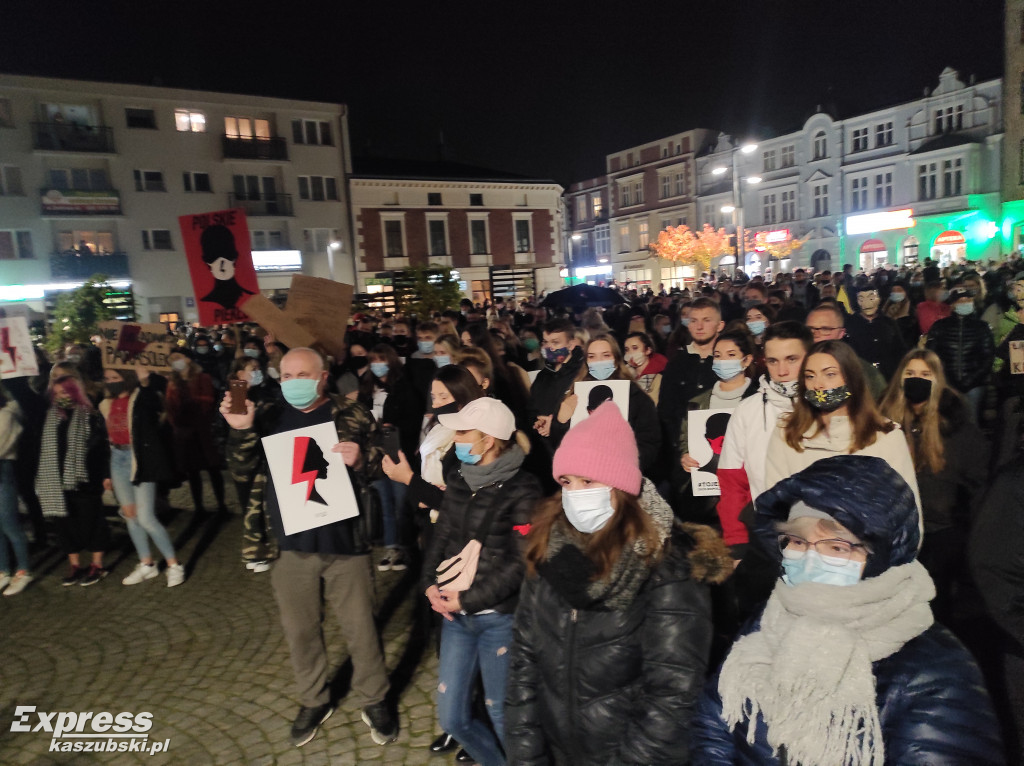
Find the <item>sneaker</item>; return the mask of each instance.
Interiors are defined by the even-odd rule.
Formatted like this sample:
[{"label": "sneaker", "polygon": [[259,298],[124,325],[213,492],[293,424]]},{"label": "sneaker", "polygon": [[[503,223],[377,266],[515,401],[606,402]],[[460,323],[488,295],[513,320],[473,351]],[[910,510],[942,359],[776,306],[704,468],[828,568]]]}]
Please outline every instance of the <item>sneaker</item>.
[{"label": "sneaker", "polygon": [[3,592],[3,596],[13,596],[21,593],[34,578],[28,573],[21,573],[14,576],[7,587]]},{"label": "sneaker", "polygon": [[140,562],[129,575],[122,580],[122,585],[134,585],[150,579],[157,578],[159,571],[155,563],[145,564]]},{"label": "sneaker", "polygon": [[82,587],[94,585],[107,576],[108,572],[107,570],[99,566],[91,565],[88,570],[88,571],[79,583]]},{"label": "sneaker", "polygon": [[379,562],[377,565],[377,569],[382,572],[391,570],[393,566],[393,560],[394,552],[389,551]]},{"label": "sneaker", "polygon": [[[12,579],[9,574],[4,572],[0,572],[0,592],[10,583]],[[6,545],[6,542],[1,543]]]},{"label": "sneaker", "polygon": [[182,584],[185,580],[185,571],[183,566],[179,563],[174,565],[169,565],[166,570],[167,583],[167,587],[174,587]]},{"label": "sneaker", "polygon": [[391,569],[394,571],[402,571],[406,570],[408,566],[408,562],[404,552],[399,549],[397,549],[391,552]]},{"label": "sneaker", "polygon": [[63,586],[71,586],[77,584],[85,577],[88,570],[84,567],[72,566],[67,577],[63,578],[62,583]]},{"label": "sneaker", "polygon": [[333,709],[329,703],[314,707],[308,707],[302,706],[291,728],[291,742],[296,747],[301,747],[313,739],[321,724],[325,722],[333,714]]},{"label": "sneaker", "polygon": [[271,566],[271,562],[266,560],[258,560],[260,561],[250,562],[245,566],[255,574],[262,573],[270,570]]},{"label": "sneaker", "polygon": [[369,727],[371,737],[376,744],[385,745],[398,739],[399,728],[397,722],[388,709],[385,702],[380,702],[363,708],[361,717],[364,723]]}]

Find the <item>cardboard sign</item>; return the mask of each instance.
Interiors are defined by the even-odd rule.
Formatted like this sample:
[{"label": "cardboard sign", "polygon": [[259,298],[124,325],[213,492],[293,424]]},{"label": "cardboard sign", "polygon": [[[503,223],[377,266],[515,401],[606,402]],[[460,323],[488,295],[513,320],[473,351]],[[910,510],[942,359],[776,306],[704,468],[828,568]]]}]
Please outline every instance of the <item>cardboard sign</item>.
[{"label": "cardboard sign", "polygon": [[281,514],[285,535],[291,535],[357,516],[359,509],[348,472],[340,454],[330,451],[339,439],[333,422],[329,422],[266,437],[262,440]]},{"label": "cardboard sign", "polygon": [[621,411],[623,418],[628,420],[629,404],[629,392],[630,380],[608,380],[606,381],[593,381],[577,382],[574,387],[574,392],[578,398],[577,406],[570,421],[570,428],[587,418],[594,409],[608,399],[612,399]]},{"label": "cardboard sign", "polygon": [[10,317],[0,320],[0,378],[7,379],[18,377],[35,376],[39,374],[37,360],[31,342],[27,320],[23,317]]},{"label": "cardboard sign", "polygon": [[687,450],[692,458],[700,463],[701,468],[691,471],[691,483],[694,496],[717,496],[721,494],[717,476],[718,465],[727,426],[733,410],[710,409],[708,410],[693,410],[688,413],[688,441]]},{"label": "cardboard sign", "polygon": [[251,297],[244,304],[246,312],[250,318],[266,330],[272,333],[284,344],[290,348],[305,347],[312,347],[316,342],[316,337],[264,296],[259,294]]},{"label": "cardboard sign", "polygon": [[1009,350],[1010,374],[1024,374],[1024,341],[1009,341]]},{"label": "cardboard sign", "polygon": [[103,340],[101,349],[103,368],[133,370],[146,369],[157,372],[164,372],[172,370],[167,358],[175,350],[176,346],[163,324],[142,324],[107,321],[99,323],[99,330]]},{"label": "cardboard sign", "polygon": [[240,308],[248,297],[260,293],[253,264],[249,235],[244,209],[231,209],[203,214],[180,216],[179,221],[198,307],[200,325],[247,322],[249,317]]},{"label": "cardboard sign", "polygon": [[353,285],[325,279],[296,274],[292,277],[285,311],[287,315],[315,336],[325,350],[336,358],[340,358],[344,350],[343,342],[352,303]]}]

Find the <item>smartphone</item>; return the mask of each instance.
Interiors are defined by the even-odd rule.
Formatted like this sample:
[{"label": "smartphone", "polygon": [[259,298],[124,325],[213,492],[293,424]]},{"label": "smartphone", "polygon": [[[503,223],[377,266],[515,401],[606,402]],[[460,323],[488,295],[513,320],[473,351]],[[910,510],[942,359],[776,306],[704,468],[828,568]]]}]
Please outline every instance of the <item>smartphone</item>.
[{"label": "smartphone", "polygon": [[249,385],[246,380],[232,379],[229,383],[229,388],[231,396],[230,414],[247,414],[247,393]]},{"label": "smartphone", "polygon": [[386,453],[393,462],[399,463],[399,455],[400,445],[398,429],[393,426],[382,426],[383,445]]}]

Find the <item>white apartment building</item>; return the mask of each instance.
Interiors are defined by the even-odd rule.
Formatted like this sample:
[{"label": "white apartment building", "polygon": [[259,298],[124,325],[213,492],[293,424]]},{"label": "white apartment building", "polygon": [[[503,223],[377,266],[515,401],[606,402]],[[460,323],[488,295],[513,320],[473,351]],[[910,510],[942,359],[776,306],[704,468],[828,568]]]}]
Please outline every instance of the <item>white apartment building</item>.
[{"label": "white apartment building", "polygon": [[355,282],[348,217],[347,180],[351,170],[347,111],[344,105],[164,88],[7,75],[0,75],[0,306],[18,301],[40,312],[57,291],[73,287],[95,273],[106,273],[113,284],[131,287],[139,320],[197,320],[195,302],[177,220],[178,216],[238,207],[246,211],[260,287],[267,292],[288,288],[291,271]]}]

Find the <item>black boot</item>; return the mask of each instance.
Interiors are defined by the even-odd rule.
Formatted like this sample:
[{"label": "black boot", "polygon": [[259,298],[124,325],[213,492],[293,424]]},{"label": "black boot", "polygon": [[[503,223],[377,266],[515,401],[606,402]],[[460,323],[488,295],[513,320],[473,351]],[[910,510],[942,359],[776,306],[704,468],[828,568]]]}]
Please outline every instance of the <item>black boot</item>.
[{"label": "black boot", "polygon": [[451,751],[460,746],[459,744],[450,734],[444,733],[431,743],[430,748],[431,752],[436,753],[442,753]]}]

